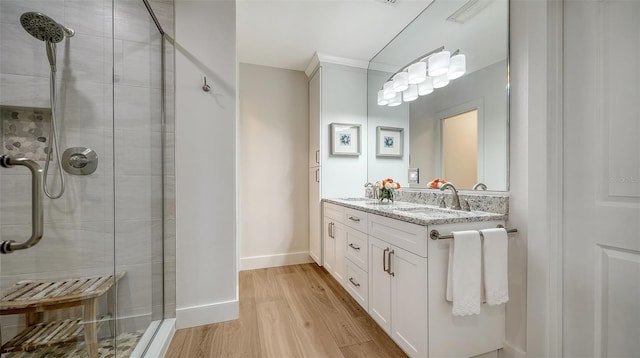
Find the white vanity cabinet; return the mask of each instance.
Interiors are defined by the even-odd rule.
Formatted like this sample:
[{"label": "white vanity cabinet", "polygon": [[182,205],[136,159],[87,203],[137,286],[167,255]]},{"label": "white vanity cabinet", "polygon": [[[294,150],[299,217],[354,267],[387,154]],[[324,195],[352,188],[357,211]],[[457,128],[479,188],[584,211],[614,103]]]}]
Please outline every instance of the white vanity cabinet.
[{"label": "white vanity cabinet", "polygon": [[347,272],[346,280],[344,284],[345,288],[358,303],[366,310],[368,310],[369,301],[368,274],[368,238],[366,233],[368,218],[367,213],[356,211],[348,208],[345,210],[346,238],[344,255]]},{"label": "white vanity cabinet", "polygon": [[[454,317],[451,312],[452,304],[446,300],[446,288],[450,239],[431,240],[428,233],[436,229],[440,235],[449,235],[454,231],[494,228],[500,224],[504,225],[504,220],[473,221],[451,224],[421,225],[325,202],[324,230],[328,231],[332,222],[332,238],[325,237],[325,267],[398,345],[411,357],[472,357],[502,349],[505,332],[505,305],[494,306],[481,305],[481,315]],[[338,260],[344,254],[344,260]]]},{"label": "white vanity cabinet", "polygon": [[[427,327],[428,321],[428,305],[427,258],[417,255],[391,243],[396,241],[397,237],[393,236],[380,235],[380,232],[395,232],[399,235],[406,230],[406,225],[412,225],[409,230],[420,232],[426,231],[426,227],[406,223],[370,214],[369,222],[370,226],[369,245],[370,264],[369,279],[369,314],[392,338],[406,353],[413,357],[423,357],[428,355]],[[378,230],[380,225],[384,225],[385,231]],[[382,238],[376,236],[387,236]]]},{"label": "white vanity cabinet", "polygon": [[344,286],[346,273],[345,259],[346,239],[346,228],[342,221],[344,214],[344,208],[340,206],[325,203],[323,209],[323,266],[340,284]]},{"label": "white vanity cabinet", "polygon": [[[505,305],[490,306],[486,304],[481,304],[481,314],[463,317],[454,317],[451,313],[452,304],[446,300],[446,290],[449,246],[453,240],[435,240],[428,239],[428,245],[429,256],[428,261],[428,283],[429,297],[428,301],[429,321],[429,357],[470,357],[502,348],[505,335]],[[504,225],[504,221],[483,221],[475,222],[428,226],[429,230],[435,229],[442,235],[450,235],[452,231],[475,230],[494,228],[499,224]]]},{"label": "white vanity cabinet", "polygon": [[368,250],[366,229],[367,225],[367,213],[346,208],[328,203],[323,204],[323,266],[352,296],[366,311],[368,307],[368,259],[367,254]]}]

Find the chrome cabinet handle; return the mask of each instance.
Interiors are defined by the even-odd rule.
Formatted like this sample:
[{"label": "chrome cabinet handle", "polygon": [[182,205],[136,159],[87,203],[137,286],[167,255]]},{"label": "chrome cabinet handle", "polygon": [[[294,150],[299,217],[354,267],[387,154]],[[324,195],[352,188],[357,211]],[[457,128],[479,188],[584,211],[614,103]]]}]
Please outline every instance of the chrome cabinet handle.
[{"label": "chrome cabinet handle", "polygon": [[317,183],[321,182],[319,180],[319,169],[316,169],[315,172],[315,179]]},{"label": "chrome cabinet handle", "polygon": [[34,161],[24,158],[14,158],[6,155],[0,156],[0,166],[8,168],[18,165],[27,167],[30,171],[32,175],[32,191],[31,195],[32,201],[32,232],[31,237],[22,243],[16,244],[14,240],[5,240],[0,243],[0,253],[5,254],[11,253],[17,250],[21,250],[29,248],[37,244],[43,236],[43,221],[42,186],[42,175],[43,171],[39,164]]},{"label": "chrome cabinet handle", "polygon": [[386,262],[387,256],[388,251],[389,253],[389,248],[385,248],[383,251],[383,270],[388,273],[389,272],[387,268],[387,260]]},{"label": "chrome cabinet handle", "polygon": [[354,249],[355,250],[360,250],[360,247],[357,246],[352,243],[350,243],[349,246],[350,247]]},{"label": "chrome cabinet handle", "polygon": [[333,231],[333,227],[334,223],[332,222],[330,222],[328,228],[329,232],[329,236],[330,238],[334,238]]},{"label": "chrome cabinet handle", "polygon": [[349,217],[348,216],[349,220],[356,222],[360,222],[360,219],[356,217],[350,216]]},{"label": "chrome cabinet handle", "polygon": [[391,250],[389,253],[389,260],[388,258],[389,266],[388,271],[386,271],[390,274],[388,275],[395,276],[395,273],[391,271],[392,267],[391,255],[394,255],[394,250]]},{"label": "chrome cabinet handle", "polygon": [[315,153],[316,160],[316,164],[319,164],[319,150],[316,150]]},{"label": "chrome cabinet handle", "polygon": [[354,281],[352,277],[350,277],[349,280],[351,283],[352,284],[357,287],[360,287],[361,285],[355,281]]}]

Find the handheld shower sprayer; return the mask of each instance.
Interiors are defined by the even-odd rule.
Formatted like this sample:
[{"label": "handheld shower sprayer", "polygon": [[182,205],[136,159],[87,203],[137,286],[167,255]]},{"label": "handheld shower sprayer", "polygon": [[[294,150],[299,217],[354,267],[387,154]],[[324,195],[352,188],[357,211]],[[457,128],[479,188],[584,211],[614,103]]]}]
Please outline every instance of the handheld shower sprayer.
[{"label": "handheld shower sprayer", "polygon": [[21,24],[26,31],[34,37],[45,42],[47,55],[52,71],[56,73],[56,44],[62,41],[66,35],[68,37],[73,37],[75,33],[72,29],[58,23],[48,16],[38,12],[26,12],[21,15],[20,20]]},{"label": "handheld shower sprayer", "polygon": [[[50,93],[51,115],[51,124],[49,134],[49,145],[44,172],[43,189],[45,193],[49,198],[54,199],[60,198],[63,194],[65,190],[65,185],[61,162],[58,140],[56,112],[56,44],[62,41],[66,37],[73,37],[75,33],[72,29],[60,24],[51,18],[39,12],[24,12],[20,18],[20,23],[27,32],[35,38],[45,42],[46,51],[51,70],[50,73]],[[60,180],[60,191],[56,194],[51,194],[48,190],[47,185],[48,169],[52,154],[55,149]]]}]

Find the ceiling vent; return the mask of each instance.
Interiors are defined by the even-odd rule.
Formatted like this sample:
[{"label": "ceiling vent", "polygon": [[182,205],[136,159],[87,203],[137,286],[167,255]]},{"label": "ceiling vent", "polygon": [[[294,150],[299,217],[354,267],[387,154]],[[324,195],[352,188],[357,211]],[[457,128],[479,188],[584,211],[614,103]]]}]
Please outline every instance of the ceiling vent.
[{"label": "ceiling vent", "polygon": [[391,6],[395,6],[397,4],[398,0],[376,0],[378,1],[386,4]]},{"label": "ceiling vent", "polygon": [[487,7],[491,2],[491,0],[470,0],[462,6],[447,18],[447,21],[450,21],[458,23],[463,24],[471,19]]}]

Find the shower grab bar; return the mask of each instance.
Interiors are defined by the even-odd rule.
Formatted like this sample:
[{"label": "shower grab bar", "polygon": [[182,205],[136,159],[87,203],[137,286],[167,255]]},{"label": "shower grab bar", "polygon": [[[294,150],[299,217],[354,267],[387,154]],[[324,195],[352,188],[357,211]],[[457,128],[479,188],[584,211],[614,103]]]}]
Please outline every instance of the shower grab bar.
[{"label": "shower grab bar", "polygon": [[[452,234],[450,235],[441,235],[436,229],[430,231],[430,238],[433,240],[439,240],[452,239],[454,238]],[[510,229],[505,229],[507,233],[516,233],[518,230],[514,228]],[[498,225],[497,228],[504,228],[504,226],[502,225]],[[483,236],[481,231],[479,236]]]},{"label": "shower grab bar", "polygon": [[6,254],[11,253],[17,250],[21,250],[29,248],[37,244],[43,236],[43,214],[42,191],[42,179],[43,171],[39,164],[32,160],[24,158],[14,158],[3,154],[0,158],[0,166],[8,168],[18,165],[27,167],[30,171],[32,175],[32,233],[30,238],[21,243],[17,243],[13,240],[3,240],[0,244],[0,254]]}]

